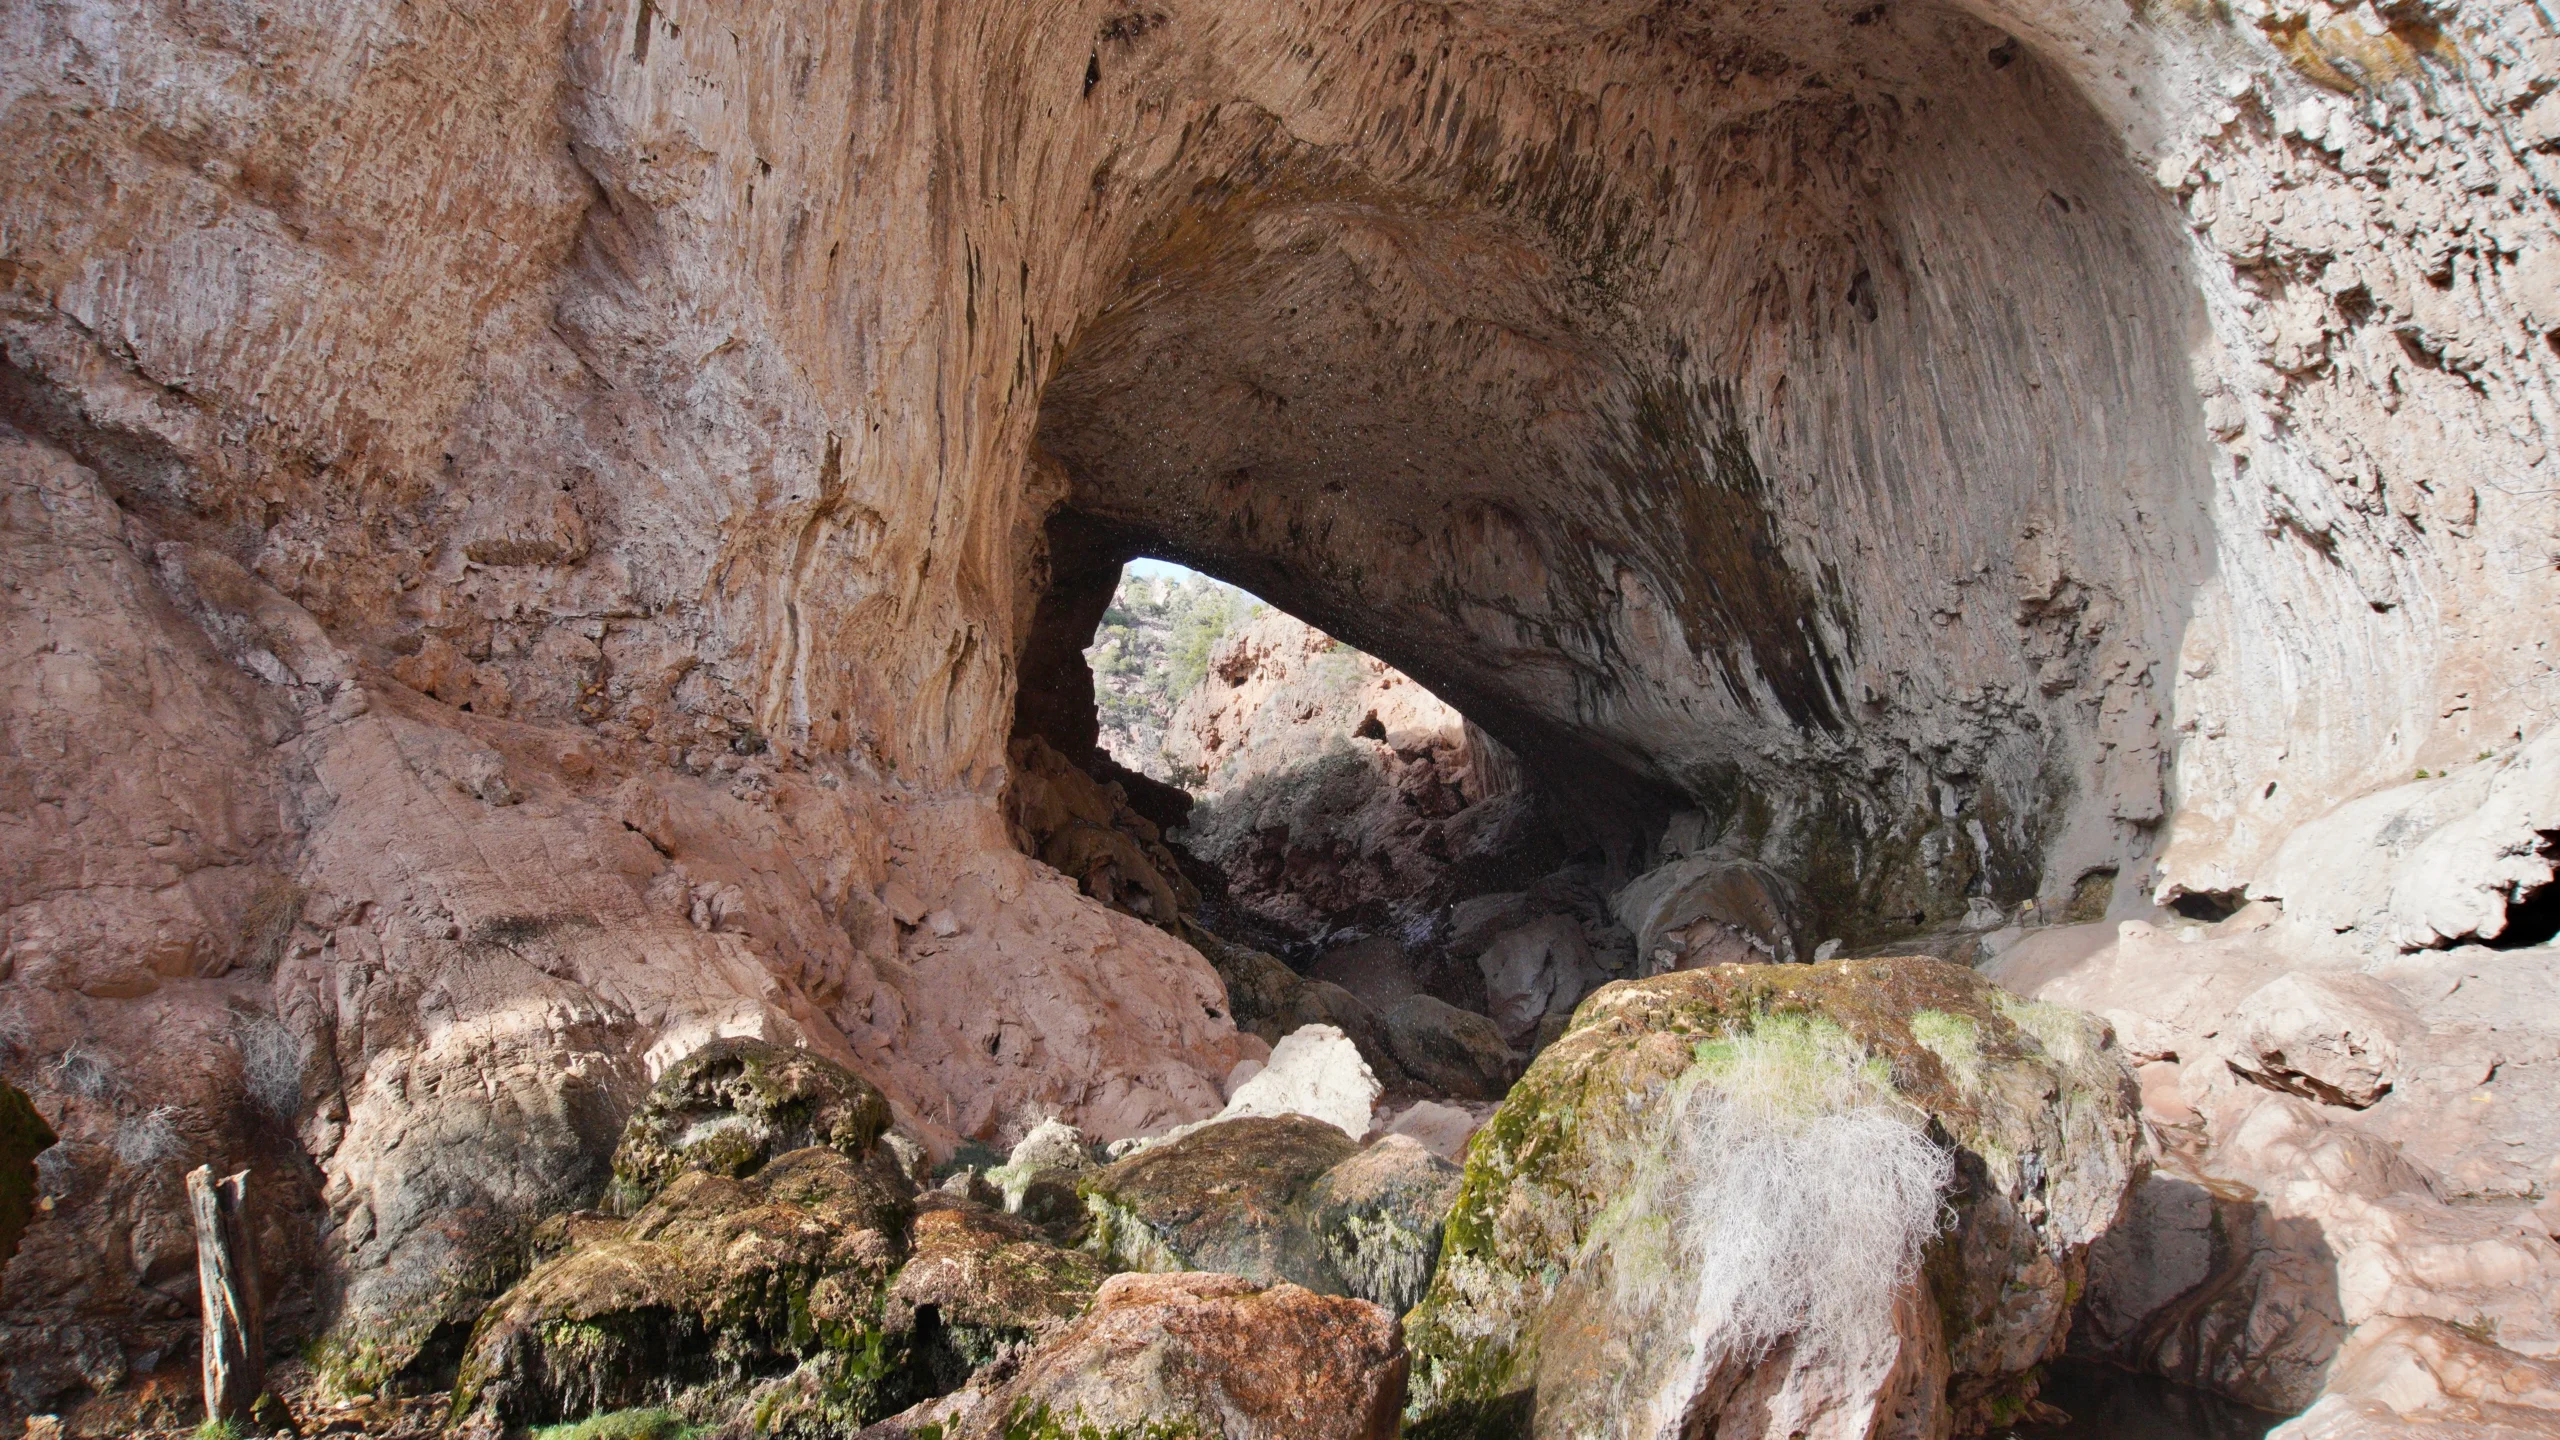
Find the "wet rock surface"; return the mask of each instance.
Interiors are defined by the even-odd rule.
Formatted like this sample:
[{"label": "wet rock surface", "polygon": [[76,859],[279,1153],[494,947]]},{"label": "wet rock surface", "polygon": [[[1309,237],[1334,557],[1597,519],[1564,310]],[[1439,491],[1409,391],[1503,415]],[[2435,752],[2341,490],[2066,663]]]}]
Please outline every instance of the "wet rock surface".
[{"label": "wet rock surface", "polygon": [[[791,1369],[809,1353],[859,1351],[883,1334],[882,1292],[904,1255],[909,1203],[903,1184],[829,1149],[790,1151],[743,1180],[696,1170],[684,1172],[625,1222],[569,1223],[566,1253],[538,1267],[484,1314],[465,1349],[453,1404],[467,1431],[486,1434],[667,1400],[698,1387]],[[883,1396],[856,1397],[855,1407],[891,1412],[907,1403],[892,1384]]]}]

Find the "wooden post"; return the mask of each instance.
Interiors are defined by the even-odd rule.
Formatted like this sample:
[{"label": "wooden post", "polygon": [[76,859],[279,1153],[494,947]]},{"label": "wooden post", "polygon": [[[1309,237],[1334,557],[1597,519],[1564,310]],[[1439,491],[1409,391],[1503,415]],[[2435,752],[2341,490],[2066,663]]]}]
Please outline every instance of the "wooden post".
[{"label": "wooden post", "polygon": [[207,1419],[246,1422],[264,1391],[263,1342],[255,1253],[246,1225],[246,1170],[217,1181],[209,1166],[200,1166],[186,1177],[197,1241],[202,1314],[202,1371]]}]

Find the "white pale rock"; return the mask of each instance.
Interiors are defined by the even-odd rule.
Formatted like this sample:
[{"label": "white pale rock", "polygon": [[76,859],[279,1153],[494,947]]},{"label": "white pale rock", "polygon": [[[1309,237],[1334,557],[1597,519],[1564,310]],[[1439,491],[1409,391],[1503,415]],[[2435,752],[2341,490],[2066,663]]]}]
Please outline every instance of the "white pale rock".
[{"label": "white pale rock", "polygon": [[2294,973],[2285,976],[2248,995],[2237,1011],[2242,1052],[2232,1059],[2233,1066],[2283,1088],[2354,1108],[2370,1106],[2403,1075],[2403,1052],[2423,1042],[2426,1026],[2387,982],[2362,974]]},{"label": "white pale rock", "polygon": [[1217,1119],[1298,1114],[1325,1121],[1357,1140],[1370,1130],[1373,1107],[1383,1090],[1356,1046],[1338,1027],[1313,1023],[1288,1034],[1274,1048],[1267,1066],[1240,1085]]}]

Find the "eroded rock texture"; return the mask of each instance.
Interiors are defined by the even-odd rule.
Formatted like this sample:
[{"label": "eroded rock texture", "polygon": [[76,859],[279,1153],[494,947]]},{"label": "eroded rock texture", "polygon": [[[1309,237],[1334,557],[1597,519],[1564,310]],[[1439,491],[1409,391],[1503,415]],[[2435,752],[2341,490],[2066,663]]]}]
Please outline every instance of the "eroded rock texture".
[{"label": "eroded rock texture", "polygon": [[[1170,799],[1124,783],[1071,879],[1023,853],[1003,800],[1020,737],[1093,769],[1080,651],[1123,557],[1153,550],[1224,574],[1417,678],[1568,797],[1611,864],[1649,853],[1662,814],[1697,807],[1731,848],[1802,886],[1807,935],[1871,942],[1997,903],[2253,887],[2298,826],[2411,771],[2506,764],[2555,709],[2539,617],[2553,602],[2552,334],[2560,319],[2545,147],[2560,143],[2550,39],[2528,6],[1790,1],[1413,6],[1372,0],[914,5],[903,0],[364,0],[326,5],[30,0],[0,13],[0,535],[0,1063],[57,1133],[0,1312],[10,1407],[47,1406],[183,1359],[193,1308],[177,1177],[199,1160],[258,1168],[275,1335],[324,1335],[356,1385],[439,1364],[519,1264],[535,1221],[600,1194],[618,1126],[664,1067],[717,1035],[800,1044],[865,1076],[922,1143],[1007,1142],[1054,1115],[1110,1139],[1207,1115],[1246,1055],[1224,986],[1121,861]],[[2470,936],[2550,874],[2537,805],[2480,795],[2484,889],[2409,897],[2409,935]]]}]

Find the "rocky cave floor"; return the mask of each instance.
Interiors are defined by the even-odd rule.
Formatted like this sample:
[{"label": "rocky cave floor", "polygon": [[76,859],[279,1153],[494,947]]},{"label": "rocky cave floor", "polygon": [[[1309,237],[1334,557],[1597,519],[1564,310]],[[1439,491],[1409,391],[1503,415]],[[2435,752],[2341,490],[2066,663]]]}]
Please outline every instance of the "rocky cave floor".
[{"label": "rocky cave floor", "polygon": [[[452,1400],[449,1389],[411,1394],[338,1396],[312,1367],[295,1358],[275,1362],[269,1370],[270,1387],[292,1418],[292,1428],[243,1426],[242,1435],[363,1436],[394,1440],[419,1440],[443,1435]],[[202,1404],[198,1378],[191,1364],[141,1378],[127,1395],[99,1404],[78,1418],[76,1433],[129,1435],[139,1440],[196,1440],[202,1429]],[[31,1427],[30,1437],[44,1433]]]}]

